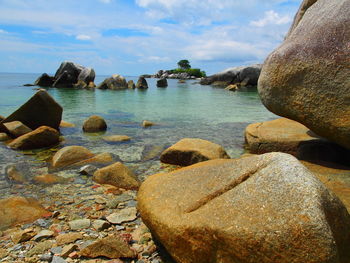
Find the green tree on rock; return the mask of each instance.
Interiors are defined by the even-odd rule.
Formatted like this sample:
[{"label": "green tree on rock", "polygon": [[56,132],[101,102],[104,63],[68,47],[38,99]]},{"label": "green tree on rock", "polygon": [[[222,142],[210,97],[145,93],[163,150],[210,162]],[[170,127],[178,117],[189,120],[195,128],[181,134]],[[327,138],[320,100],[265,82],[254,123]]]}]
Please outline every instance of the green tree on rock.
[{"label": "green tree on rock", "polygon": [[189,69],[191,68],[190,63],[188,60],[180,60],[177,64],[179,65],[177,66],[181,69],[186,69],[184,70]]}]

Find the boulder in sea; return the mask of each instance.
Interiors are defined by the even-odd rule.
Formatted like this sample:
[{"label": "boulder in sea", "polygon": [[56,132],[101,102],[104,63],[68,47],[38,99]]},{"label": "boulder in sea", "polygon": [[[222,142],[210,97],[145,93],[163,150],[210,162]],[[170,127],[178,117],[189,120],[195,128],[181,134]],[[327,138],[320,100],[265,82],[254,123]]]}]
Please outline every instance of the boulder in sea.
[{"label": "boulder in sea", "polygon": [[261,69],[262,65],[256,63],[255,65],[235,67],[226,69],[226,70],[202,79],[199,84],[206,85],[212,85],[223,86],[225,87],[231,84],[238,84],[244,82],[246,86],[257,86],[257,84]]},{"label": "boulder in sea", "polygon": [[[19,121],[33,130],[41,126],[48,126],[58,130],[61,121],[63,108],[43,89],[40,89],[29,100],[18,109],[0,123],[3,123],[15,121]],[[0,127],[0,130],[5,128],[4,127]],[[7,132],[6,127],[4,132]]]},{"label": "boulder in sea", "polygon": [[106,136],[102,138],[104,141],[111,142],[124,142],[132,140],[130,139],[132,138],[126,135],[109,135],[111,136]]},{"label": "boulder in sea", "polygon": [[30,223],[41,217],[50,215],[50,213],[41,206],[38,201],[32,198],[16,197],[11,197],[9,198],[0,200],[0,230],[3,230],[15,225],[20,224],[26,223]]},{"label": "boulder in sea", "polygon": [[94,69],[86,67],[87,68],[83,68],[79,74],[77,79],[79,80],[77,81],[82,81],[86,83],[87,84],[91,83],[89,82],[94,82],[95,78],[95,73]]},{"label": "boulder in sea", "polygon": [[124,77],[120,75],[116,74],[115,74],[110,77],[106,79],[100,84],[96,87],[99,89],[103,89],[120,90],[127,89],[128,87],[128,85]]},{"label": "boulder in sea", "polygon": [[23,150],[36,149],[48,147],[53,146],[59,143],[59,132],[56,130],[50,127],[46,126],[41,126],[33,131],[19,137],[14,140],[10,143],[7,145],[11,148],[17,150]]},{"label": "boulder in sea", "polygon": [[94,181],[100,184],[109,184],[118,187],[126,189],[138,189],[140,183],[139,182],[137,178],[134,174],[130,169],[120,162],[118,162],[103,168],[99,169],[94,173],[93,178]]},{"label": "boulder in sea", "polygon": [[184,138],[179,141],[167,149],[161,154],[160,158],[161,162],[166,163],[177,165],[186,166],[200,162],[215,159],[226,159],[230,158],[223,147],[219,145],[209,141],[201,139],[195,138]]},{"label": "boulder in sea", "polygon": [[128,87],[128,89],[135,89],[136,88],[135,84],[133,80],[129,80],[127,83]]},{"label": "boulder in sea", "polygon": [[145,78],[141,76],[140,76],[136,84],[136,88],[139,89],[148,89],[148,84]]},{"label": "boulder in sea", "polygon": [[52,166],[56,168],[58,167],[62,167],[71,165],[80,161],[88,159],[94,156],[94,155],[91,151],[86,148],[82,146],[67,146],[63,148],[56,152],[52,159]]},{"label": "boulder in sea", "polygon": [[231,84],[229,85],[224,89],[227,90],[231,91],[235,91],[239,90],[239,86],[238,88],[237,84]]},{"label": "boulder in sea", "polygon": [[142,123],[142,127],[147,128],[155,125],[156,124],[152,122],[147,120],[144,120]]},{"label": "boulder in sea", "polygon": [[65,61],[66,62],[62,62],[59,68],[56,72],[54,78],[55,80],[53,84],[53,87],[60,88],[67,88],[71,87],[78,82],[78,77],[84,68],[84,67],[78,64],[73,62]]},{"label": "boulder in sea", "polygon": [[51,87],[53,85],[54,81],[54,77],[50,76],[46,73],[43,73],[34,83],[34,85],[45,87]]},{"label": "boulder in sea", "polygon": [[168,85],[167,79],[165,78],[160,78],[162,79],[157,80],[157,87],[167,87]]},{"label": "boulder in sea", "polygon": [[104,131],[107,129],[107,125],[105,121],[102,117],[95,115],[93,115],[91,116],[83,122],[83,131],[86,132],[97,132]]},{"label": "boulder in sea", "polygon": [[331,1],[323,0],[304,0],[301,5],[290,30],[283,43],[269,55],[264,64],[259,80],[258,90],[263,103],[269,110],[281,116],[298,121],[319,135],[350,149],[350,110],[348,97],[350,84],[350,67],[349,52],[350,30],[350,2],[346,0]]},{"label": "boulder in sea", "polygon": [[16,138],[32,131],[32,129],[31,129],[22,123],[23,122],[17,121],[14,121],[10,122],[3,123],[3,124],[6,128],[10,134],[12,136]]},{"label": "boulder in sea", "polygon": [[232,160],[213,160],[191,166],[166,174],[159,174],[148,177],[138,191],[138,209],[143,221],[176,261],[186,263],[206,262],[267,263],[273,262],[286,263],[302,263],[309,262],[326,263],[330,262],[341,263],[348,263],[350,256],[350,215],[340,200],[324,186],[321,182],[294,157],[283,153],[271,153],[262,155]]}]

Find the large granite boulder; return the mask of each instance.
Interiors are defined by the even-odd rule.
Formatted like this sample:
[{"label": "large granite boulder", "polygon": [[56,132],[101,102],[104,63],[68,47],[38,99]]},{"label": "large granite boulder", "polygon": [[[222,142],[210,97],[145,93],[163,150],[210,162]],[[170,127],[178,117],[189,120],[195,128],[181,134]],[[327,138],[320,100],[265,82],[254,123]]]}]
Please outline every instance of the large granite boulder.
[{"label": "large granite boulder", "polygon": [[78,78],[78,82],[81,81],[86,83],[87,84],[91,83],[89,82],[94,82],[95,77],[95,73],[94,69],[90,68],[83,68],[79,74],[77,80]]},{"label": "large granite boulder", "polygon": [[136,84],[136,88],[139,89],[148,89],[148,84],[146,80],[143,76],[140,76]]},{"label": "large granite boulder", "polygon": [[107,129],[107,125],[105,121],[102,117],[95,115],[93,115],[91,116],[83,122],[83,131],[86,132],[97,132],[104,131]]},{"label": "large granite boulder", "polygon": [[52,159],[52,166],[56,168],[61,167],[68,166],[73,164],[93,157],[94,155],[91,151],[86,148],[82,146],[67,146],[63,148],[56,152]]},{"label": "large granite boulder", "polygon": [[[48,126],[58,130],[61,121],[63,108],[43,89],[41,89],[35,93],[33,97],[31,98],[24,104],[18,109],[0,123],[3,123],[15,121],[19,121],[33,130],[41,126]],[[3,125],[0,130],[4,128]]]},{"label": "large granite boulder", "polygon": [[175,144],[170,147],[163,152],[160,157],[161,162],[166,163],[178,165],[185,166],[191,165],[195,163],[215,159],[230,158],[222,146],[209,141],[197,138],[184,138],[179,141]]},{"label": "large granite boulder", "polygon": [[154,235],[178,263],[217,262],[234,263],[288,263],[292,262],[297,263],[348,263],[350,258],[350,216],[341,201],[333,194],[293,156],[282,153],[271,153],[262,155],[232,160],[214,160],[198,164],[169,173],[150,176],[141,186],[138,193],[138,208],[142,219]]},{"label": "large granite boulder", "polygon": [[54,81],[54,77],[50,76],[46,73],[43,73],[34,83],[34,85],[45,87],[51,87],[53,85]]},{"label": "large granite boulder", "polygon": [[66,62],[62,62],[59,68],[56,72],[54,77],[55,81],[53,85],[55,87],[72,87],[73,85],[74,84],[78,82],[78,77],[84,68],[84,67],[80,65],[73,62],[65,61]]},{"label": "large granite boulder", "polygon": [[257,84],[261,69],[262,65],[256,63],[255,65],[235,67],[226,69],[226,70],[202,79],[200,82],[203,85],[211,85],[209,84],[223,86],[225,87],[231,84],[238,84],[242,83],[246,86],[257,86]]},{"label": "large granite boulder", "polygon": [[46,126],[41,126],[33,131],[25,134],[17,138],[11,142],[8,146],[13,149],[19,150],[23,150],[36,149],[48,147],[55,145],[59,143],[59,132],[56,130],[50,127]]},{"label": "large granite boulder", "polygon": [[103,89],[120,90],[126,89],[128,88],[128,84],[123,76],[116,74],[115,74],[110,77],[105,79],[102,83],[97,86],[98,89]]},{"label": "large granite boulder", "polygon": [[263,103],[269,110],[277,114],[300,122],[321,136],[325,137],[345,147],[350,148],[350,111],[348,95],[350,90],[350,67],[349,52],[350,30],[350,2],[346,0],[331,1],[323,0],[304,0],[296,16],[290,31],[282,45],[272,52],[266,60],[260,76],[258,90]]}]

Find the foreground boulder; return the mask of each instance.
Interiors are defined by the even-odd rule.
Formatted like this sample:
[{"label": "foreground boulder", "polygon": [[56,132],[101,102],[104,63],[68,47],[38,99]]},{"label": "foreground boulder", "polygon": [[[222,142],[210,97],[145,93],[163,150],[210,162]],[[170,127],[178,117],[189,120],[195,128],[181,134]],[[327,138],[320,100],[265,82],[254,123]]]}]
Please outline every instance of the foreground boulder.
[{"label": "foreground boulder", "polygon": [[141,78],[140,76],[136,84],[136,88],[139,89],[148,89],[148,84],[146,80],[142,75]]},{"label": "foreground boulder", "polygon": [[160,157],[161,162],[166,163],[184,166],[190,165],[199,162],[215,159],[219,159],[221,158],[225,159],[230,158],[222,146],[206,140],[195,138],[184,138],[179,141],[175,144],[163,152]]},{"label": "foreground boulder", "polygon": [[46,126],[43,126],[38,128],[33,131],[19,137],[14,140],[10,143],[8,145],[10,148],[18,150],[23,150],[36,149],[48,147],[55,145],[59,143],[59,132],[56,130],[50,127]]},{"label": "foreground boulder", "polygon": [[204,78],[200,81],[200,84],[205,85],[216,85],[225,87],[231,84],[241,84],[245,86],[257,86],[257,84],[261,69],[262,65],[258,64],[253,65],[229,68],[223,71],[208,77]]},{"label": "foreground boulder", "polygon": [[110,77],[110,78],[105,79],[102,83],[97,86],[98,89],[103,89],[120,90],[126,89],[128,88],[128,84],[123,76],[117,74],[115,74]]},{"label": "foreground boulder", "polygon": [[0,230],[3,230],[12,226],[25,223],[30,223],[41,217],[50,215],[50,213],[41,206],[36,200],[31,198],[17,197],[12,197],[0,200]]},{"label": "foreground boulder", "polygon": [[266,60],[260,76],[258,90],[263,103],[269,110],[277,114],[297,121],[303,124],[319,135],[350,149],[350,110],[348,97],[350,82],[350,67],[349,52],[350,30],[350,2],[346,0],[332,1],[322,0],[314,1],[304,0],[296,16],[290,31],[285,40]]},{"label": "foreground boulder", "polygon": [[91,116],[83,122],[83,131],[86,132],[97,132],[104,131],[107,129],[107,125],[105,121],[102,117],[95,115],[93,115]]},{"label": "foreground boulder", "polygon": [[214,160],[184,168],[168,174],[160,174],[149,177],[141,186],[138,193],[138,209],[144,222],[177,262],[186,263],[204,262],[267,263],[275,262],[284,263],[329,263],[348,263],[350,256],[350,216],[341,201],[333,194],[296,159],[290,155],[282,153],[271,153],[263,155],[233,160]]},{"label": "foreground boulder", "polygon": [[53,85],[54,81],[54,77],[50,76],[46,73],[42,74],[34,83],[34,85],[45,87],[51,87]]},{"label": "foreground boulder", "polygon": [[35,93],[33,97],[31,98],[24,104],[18,109],[9,116],[2,121],[2,123],[10,122],[15,121],[19,121],[33,130],[41,126],[48,126],[58,130],[62,117],[63,108],[43,89],[41,89]]},{"label": "foreground boulder", "polygon": [[139,182],[136,176],[125,165],[120,162],[116,163],[108,166],[97,170],[94,174],[93,176],[93,180],[100,184],[109,184],[118,187],[126,189],[138,189],[139,185]]},{"label": "foreground boulder", "polygon": [[52,159],[52,165],[54,168],[68,166],[73,164],[93,157],[95,155],[86,148],[82,146],[67,146],[63,148],[56,152]]},{"label": "foreground boulder", "polygon": [[9,122],[3,123],[3,124],[12,136],[16,138],[17,137],[21,136],[32,131],[31,129],[19,121],[12,121],[14,122]]}]

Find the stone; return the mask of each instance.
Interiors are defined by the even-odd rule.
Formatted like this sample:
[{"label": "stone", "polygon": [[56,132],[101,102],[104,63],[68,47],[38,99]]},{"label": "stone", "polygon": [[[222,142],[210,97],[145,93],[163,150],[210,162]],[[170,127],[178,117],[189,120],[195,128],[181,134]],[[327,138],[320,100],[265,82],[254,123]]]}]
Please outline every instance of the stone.
[{"label": "stone", "polygon": [[36,234],[36,232],[32,229],[24,229],[26,230],[18,231],[16,232],[11,235],[11,240],[12,240],[14,244],[19,244],[17,243],[25,242],[29,240],[35,236]]},{"label": "stone", "polygon": [[41,126],[48,126],[57,130],[61,121],[63,108],[44,90],[40,89],[24,104],[18,109],[9,116],[2,121],[2,123],[10,122],[15,121],[20,121],[25,125],[33,130],[37,129]]},{"label": "stone", "polygon": [[68,222],[69,226],[71,230],[77,230],[86,229],[90,227],[91,223],[90,219],[79,219],[75,220]]},{"label": "stone", "polygon": [[148,84],[145,78],[141,76],[141,78],[140,76],[136,84],[136,88],[139,89],[148,89]]},{"label": "stone", "polygon": [[0,202],[0,230],[3,230],[15,225],[19,224],[30,223],[41,217],[51,214],[41,206],[37,200],[31,198],[17,197],[9,197],[11,198],[1,199]]},{"label": "stone", "polygon": [[61,253],[63,249],[63,247],[59,246],[55,246],[57,247],[52,247],[50,250],[50,252],[54,254],[59,254],[57,255],[61,254]]},{"label": "stone", "polygon": [[0,141],[6,141],[12,139],[5,133],[1,133],[0,131]]},{"label": "stone", "polygon": [[104,220],[94,220],[92,224],[93,228],[97,230],[97,231],[101,231],[109,228],[110,227],[110,223]]},{"label": "stone", "polygon": [[128,136],[124,135],[113,135],[109,136],[106,136],[102,138],[104,141],[111,142],[122,142],[129,141],[132,139]]},{"label": "stone", "polygon": [[51,263],[67,263],[67,261],[62,258],[62,257],[54,255],[52,259]]},{"label": "stone", "polygon": [[39,258],[41,261],[50,262],[52,261],[53,255],[50,253],[44,253],[46,254],[42,254]]},{"label": "stone", "polygon": [[78,81],[82,81],[87,84],[91,83],[89,82],[94,82],[95,78],[95,73],[94,69],[90,68],[83,68],[79,75],[78,76]]},{"label": "stone", "polygon": [[32,129],[31,129],[19,121],[11,121],[13,122],[9,122],[3,123],[3,124],[11,135],[12,136],[16,138],[23,135],[28,133],[32,131]]},{"label": "stone", "polygon": [[60,127],[65,128],[70,128],[75,127],[75,124],[67,122],[63,120],[60,122]]},{"label": "stone", "polygon": [[0,122],[5,119],[5,117],[1,115],[0,116]]},{"label": "stone", "polygon": [[80,166],[89,164],[99,166],[104,166],[107,164],[111,164],[116,161],[119,161],[120,159],[119,157],[114,155],[115,154],[107,153],[101,153],[85,160],[80,161],[74,164],[74,166]]},{"label": "stone", "polygon": [[110,78],[105,79],[102,83],[97,86],[98,89],[103,89],[120,90],[126,89],[128,88],[128,84],[123,76],[117,74],[115,74],[110,77]]},{"label": "stone", "polygon": [[67,146],[63,148],[56,152],[52,159],[52,166],[56,168],[61,167],[68,166],[78,162],[84,160],[88,159],[94,156],[94,155],[91,151],[86,148],[82,146]]},{"label": "stone", "polygon": [[113,164],[99,169],[94,173],[93,178],[94,181],[100,184],[109,184],[118,187],[126,189],[138,189],[139,185],[139,182],[137,178],[132,171],[128,169],[125,165],[120,162],[117,162]]},{"label": "stone", "polygon": [[138,192],[138,207],[142,220],[177,262],[234,262],[238,263],[259,262],[299,263],[310,262],[321,263],[332,262],[347,263],[350,256],[349,244],[350,240],[350,216],[341,201],[332,193],[307,169],[293,156],[283,153],[268,153],[268,154],[232,160],[213,160],[191,166],[166,174],[159,174],[148,177]]},{"label": "stone", "polygon": [[72,233],[67,233],[58,235],[56,238],[57,245],[62,245],[72,243],[76,241],[77,240],[83,239],[83,235],[81,233],[77,232],[70,232]]},{"label": "stone", "polygon": [[237,84],[231,84],[229,85],[224,89],[227,90],[231,91],[235,91],[239,90],[239,86],[238,88]]},{"label": "stone", "polygon": [[163,145],[147,144],[149,145],[145,145],[143,150],[142,152],[142,156],[141,161],[147,161],[152,160],[158,158],[165,149],[165,146]]},{"label": "stone", "polygon": [[264,64],[259,81],[258,89],[262,102],[270,111],[284,117],[292,119],[301,123],[317,134],[350,149],[350,113],[349,100],[347,96],[350,84],[349,42],[350,38],[350,3],[346,0],[333,1],[321,0],[304,0],[297,14],[293,25],[283,43],[269,55]]},{"label": "stone", "polygon": [[86,68],[80,65],[73,62],[65,61],[63,62],[62,62],[59,68],[56,72],[54,78],[55,80],[52,86],[58,88],[69,88],[71,87],[78,82],[78,77],[81,73]]},{"label": "stone", "polygon": [[54,82],[54,78],[53,77],[48,75],[47,73],[43,73],[34,83],[34,85],[40,86],[43,87],[50,87],[52,86]]},{"label": "stone", "polygon": [[133,80],[129,80],[127,83],[128,87],[128,89],[135,89],[136,88],[135,84]]},{"label": "stone", "polygon": [[137,217],[137,211],[135,207],[129,207],[116,211],[118,212],[113,213],[105,218],[112,224],[120,224],[126,222],[134,221]]},{"label": "stone", "polygon": [[163,152],[160,157],[161,162],[166,163],[184,166],[187,166],[199,162],[215,159],[226,159],[230,158],[222,146],[206,140],[195,138],[184,138],[179,141],[175,144],[170,147]]},{"label": "stone", "polygon": [[98,240],[91,244],[81,250],[79,254],[84,257],[92,258],[101,257],[105,257],[113,259],[116,258],[132,258],[136,257],[136,253],[132,250],[130,248],[118,235],[109,236]]},{"label": "stone", "polygon": [[75,244],[70,244],[63,247],[63,248],[60,256],[64,258],[68,257],[70,253],[71,253],[78,249],[78,246]]},{"label": "stone", "polygon": [[42,254],[49,250],[52,246],[53,245],[53,241],[51,240],[47,240],[36,244],[33,248],[26,253],[26,257],[30,257],[35,255]]},{"label": "stone", "polygon": [[64,177],[59,176],[52,174],[45,174],[43,175],[38,175],[33,177],[33,181],[38,184],[48,185],[62,183],[66,181]]},{"label": "stone", "polygon": [[142,127],[147,128],[155,125],[156,124],[150,121],[144,120],[142,123]]},{"label": "stone", "polygon": [[86,165],[84,166],[79,169],[79,173],[83,175],[93,176],[94,172],[98,169],[96,166],[90,165]]},{"label": "stone", "polygon": [[83,131],[86,132],[97,132],[104,131],[107,129],[107,125],[105,121],[102,117],[95,115],[93,115],[91,116],[83,122]]},{"label": "stone", "polygon": [[10,148],[18,150],[26,150],[43,148],[53,146],[59,143],[59,135],[58,131],[50,127],[46,126],[41,126],[33,131],[19,137],[14,140],[10,143],[8,145]]},{"label": "stone", "polygon": [[45,230],[41,230],[38,234],[33,237],[33,240],[38,242],[39,241],[40,241],[47,238],[51,237],[55,234],[54,233],[53,231],[44,229]]},{"label": "stone", "polygon": [[160,78],[162,79],[157,80],[157,87],[167,87],[168,85],[167,79],[165,78]]},{"label": "stone", "polygon": [[22,184],[27,182],[27,180],[26,175],[17,169],[15,165],[10,165],[5,168],[6,174],[7,179],[11,182],[22,183]]}]

